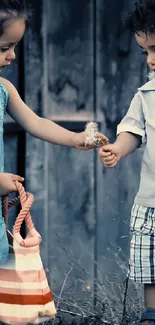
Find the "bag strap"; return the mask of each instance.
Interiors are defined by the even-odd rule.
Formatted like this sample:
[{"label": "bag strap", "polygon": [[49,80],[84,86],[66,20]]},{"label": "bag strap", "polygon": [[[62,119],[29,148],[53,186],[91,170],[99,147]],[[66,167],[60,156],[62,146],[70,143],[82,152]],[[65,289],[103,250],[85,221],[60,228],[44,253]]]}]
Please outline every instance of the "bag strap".
[{"label": "bag strap", "polygon": [[[8,219],[8,209],[16,205],[20,202],[21,206],[21,210],[16,219],[13,229],[13,236],[20,246],[25,247],[31,247],[39,245],[42,239],[40,235],[36,230],[32,221],[32,219],[30,213],[30,209],[34,201],[34,195],[30,193],[26,193],[24,188],[21,183],[15,181],[16,188],[19,193],[19,198],[15,199],[14,199],[8,203],[8,199],[6,196],[2,198],[3,205],[2,203],[3,211],[3,213],[6,225],[7,227]],[[23,239],[20,233],[21,226],[23,222],[23,220],[25,220],[29,233],[25,240]]]},{"label": "bag strap", "polygon": [[17,206],[20,202],[20,197],[15,198],[10,201],[8,201],[8,196],[2,196],[2,213],[6,226],[7,229],[8,227],[8,210],[12,207]]}]

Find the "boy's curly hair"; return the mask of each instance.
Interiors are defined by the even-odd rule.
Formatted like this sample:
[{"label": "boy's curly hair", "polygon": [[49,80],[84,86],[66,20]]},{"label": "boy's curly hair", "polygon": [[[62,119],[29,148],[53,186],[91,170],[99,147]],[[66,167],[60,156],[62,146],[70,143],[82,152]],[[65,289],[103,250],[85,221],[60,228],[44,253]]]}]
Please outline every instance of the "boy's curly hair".
[{"label": "boy's curly hair", "polygon": [[133,8],[127,13],[124,15],[123,20],[123,24],[125,28],[135,33],[137,33],[139,31],[146,33],[146,34],[151,33],[155,34],[155,0],[137,0],[134,4]]},{"label": "boy's curly hair", "polygon": [[7,26],[10,20],[14,19],[18,19],[20,18],[25,20],[26,24],[28,22],[31,15],[31,14],[27,9],[25,5],[25,0],[0,0],[0,36],[2,36],[5,26]]}]

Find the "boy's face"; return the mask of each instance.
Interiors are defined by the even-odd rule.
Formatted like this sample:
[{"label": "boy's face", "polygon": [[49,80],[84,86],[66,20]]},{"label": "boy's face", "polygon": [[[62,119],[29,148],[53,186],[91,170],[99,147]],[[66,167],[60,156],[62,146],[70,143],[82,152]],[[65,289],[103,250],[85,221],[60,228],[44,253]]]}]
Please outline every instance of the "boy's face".
[{"label": "boy's face", "polygon": [[147,57],[147,63],[149,67],[152,71],[155,71],[155,34],[146,34],[143,32],[138,32],[138,34],[135,34],[135,37],[138,44],[143,50],[143,52]]}]

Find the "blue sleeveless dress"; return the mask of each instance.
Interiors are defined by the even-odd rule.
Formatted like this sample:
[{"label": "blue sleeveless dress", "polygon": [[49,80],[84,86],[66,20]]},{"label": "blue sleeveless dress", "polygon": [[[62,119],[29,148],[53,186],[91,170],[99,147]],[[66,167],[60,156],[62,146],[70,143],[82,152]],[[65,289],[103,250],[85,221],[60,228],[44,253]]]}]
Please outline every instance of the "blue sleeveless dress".
[{"label": "blue sleeveless dress", "polygon": [[[4,84],[0,83],[0,172],[4,172],[4,149],[3,136],[3,132],[4,116],[8,101],[8,93],[6,89],[3,85]],[[2,214],[2,204],[0,199],[0,262],[4,262],[7,260],[8,256],[9,246],[6,233],[6,229],[4,221]]]}]

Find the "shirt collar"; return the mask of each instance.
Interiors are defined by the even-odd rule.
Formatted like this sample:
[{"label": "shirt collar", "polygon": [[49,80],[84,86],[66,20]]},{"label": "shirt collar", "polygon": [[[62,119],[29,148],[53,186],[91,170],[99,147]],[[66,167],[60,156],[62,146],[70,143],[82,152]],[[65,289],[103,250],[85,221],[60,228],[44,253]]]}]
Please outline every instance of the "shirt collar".
[{"label": "shirt collar", "polygon": [[142,87],[138,88],[138,90],[143,91],[151,91],[155,90],[155,78],[151,80],[144,84]]}]

